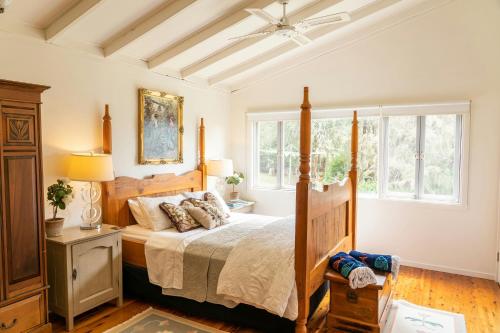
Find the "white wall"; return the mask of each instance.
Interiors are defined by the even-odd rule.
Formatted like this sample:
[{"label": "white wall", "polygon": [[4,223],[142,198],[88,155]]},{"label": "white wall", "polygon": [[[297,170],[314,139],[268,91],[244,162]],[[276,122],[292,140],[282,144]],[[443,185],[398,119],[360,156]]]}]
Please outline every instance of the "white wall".
[{"label": "white wall", "polygon": [[[92,56],[79,52],[55,46],[33,39],[0,33],[0,78],[48,85],[52,88],[43,94],[42,119],[43,161],[45,187],[66,174],[66,163],[69,152],[96,150],[101,148],[102,119],[104,104],[109,104],[112,118],[113,138],[113,159],[116,176],[125,176],[141,177],[152,174],[172,172],[179,173],[195,168],[197,161],[197,122],[201,116],[205,117],[207,141],[207,157],[225,157],[228,150],[226,135],[229,122],[229,97],[227,93],[199,86],[150,72],[144,67]],[[138,88],[157,90],[185,96],[184,115],[184,163],[179,165],[153,166],[137,165],[138,111]],[[80,224],[81,201],[78,196],[74,203],[62,215],[67,216],[66,227]],[[82,183],[75,183],[78,189]],[[48,214],[49,207],[45,207]]]},{"label": "white wall", "polygon": [[[362,199],[359,204],[358,248],[369,251],[399,254],[407,264],[472,275],[493,278],[496,270],[497,187],[500,165],[500,0],[456,0],[432,11],[365,38],[289,70],[258,82],[234,93],[231,98],[232,124],[232,153],[237,169],[247,169],[245,142],[246,112],[301,105],[302,87],[306,85],[310,87],[312,105],[367,105],[433,102],[471,99],[472,103],[471,122],[468,203],[467,207],[457,209],[441,205]],[[293,192],[259,191],[248,189],[245,196],[257,200],[257,212],[284,215],[294,212],[295,196]]]}]

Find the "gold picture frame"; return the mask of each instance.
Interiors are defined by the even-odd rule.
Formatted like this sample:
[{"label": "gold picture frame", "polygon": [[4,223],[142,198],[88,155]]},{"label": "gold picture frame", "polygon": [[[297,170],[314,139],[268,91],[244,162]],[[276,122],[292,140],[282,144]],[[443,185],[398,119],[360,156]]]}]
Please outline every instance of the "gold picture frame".
[{"label": "gold picture frame", "polygon": [[183,107],[184,97],[173,95],[163,92],[144,89],[139,89],[139,164],[176,164],[183,163]]}]

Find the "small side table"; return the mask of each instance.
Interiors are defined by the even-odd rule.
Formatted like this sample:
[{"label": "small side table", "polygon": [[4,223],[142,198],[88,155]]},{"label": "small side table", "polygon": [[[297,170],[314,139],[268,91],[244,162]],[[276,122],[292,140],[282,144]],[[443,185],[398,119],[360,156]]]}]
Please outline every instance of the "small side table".
[{"label": "small side table", "polygon": [[123,302],[122,287],[122,277],[121,234],[119,228],[109,225],[103,225],[100,230],[82,230],[78,227],[67,228],[63,231],[63,235],[56,237],[47,237],[47,263],[48,279],[50,287],[49,292],[49,309],[59,315],[66,317],[66,330],[72,330],[74,326],[74,317],[97,306],[109,301],[114,301],[117,306],[121,306]]},{"label": "small side table", "polygon": [[244,213],[252,213],[254,209],[255,203],[256,202],[241,200],[237,200],[239,201],[228,201],[227,203],[229,207],[231,212]]}]

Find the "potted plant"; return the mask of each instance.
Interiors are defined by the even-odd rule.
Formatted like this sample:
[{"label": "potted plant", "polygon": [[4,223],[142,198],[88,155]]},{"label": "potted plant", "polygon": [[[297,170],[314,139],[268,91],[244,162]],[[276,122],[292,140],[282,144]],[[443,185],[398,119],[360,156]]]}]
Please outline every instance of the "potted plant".
[{"label": "potted plant", "polygon": [[226,182],[228,185],[232,185],[232,192],[230,192],[230,201],[234,201],[239,199],[239,194],[240,193],[235,190],[235,186],[239,185],[244,180],[244,176],[243,173],[239,172],[235,172],[232,176],[226,177]]},{"label": "potted plant", "polygon": [[57,217],[58,209],[65,210],[69,204],[72,200],[74,196],[73,192],[73,188],[68,184],[69,180],[65,179],[58,179],[56,183],[52,185],[47,188],[47,196],[49,203],[52,207],[52,218],[45,220],[45,229],[47,237],[55,237],[61,235],[64,222],[64,218]]}]

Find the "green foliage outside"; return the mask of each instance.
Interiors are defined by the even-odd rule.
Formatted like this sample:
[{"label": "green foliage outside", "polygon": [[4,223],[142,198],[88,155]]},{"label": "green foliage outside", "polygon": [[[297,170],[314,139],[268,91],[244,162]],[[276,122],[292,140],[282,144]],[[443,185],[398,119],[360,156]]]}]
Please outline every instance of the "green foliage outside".
[{"label": "green foliage outside", "polygon": [[[312,127],[311,177],[315,184],[327,184],[344,179],[350,169],[351,155],[350,150],[351,140],[351,118],[336,118],[332,119],[313,119]],[[452,195],[455,173],[455,159],[456,115],[425,116],[425,127],[424,194],[443,195]],[[295,120],[282,121],[283,149],[282,163],[278,155],[279,148],[278,132],[279,126],[277,121],[261,121],[258,126],[258,148],[259,165],[258,184],[262,186],[278,187],[277,168],[282,166],[282,181],[284,186],[294,187],[299,177],[299,122]],[[416,166],[415,155],[417,148],[417,123],[419,118],[415,116],[396,116],[388,118],[387,173],[387,188],[389,192],[415,193]],[[359,117],[358,176],[358,191],[366,193],[376,193],[378,184],[379,132],[379,117]]]}]

